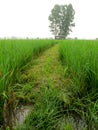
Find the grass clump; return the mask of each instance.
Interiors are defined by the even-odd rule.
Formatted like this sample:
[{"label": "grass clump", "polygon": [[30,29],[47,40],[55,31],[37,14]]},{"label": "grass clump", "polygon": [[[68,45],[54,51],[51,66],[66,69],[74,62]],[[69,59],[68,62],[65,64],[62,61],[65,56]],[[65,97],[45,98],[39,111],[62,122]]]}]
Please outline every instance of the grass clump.
[{"label": "grass clump", "polygon": [[30,114],[26,120],[25,125],[24,127],[20,128],[20,130],[28,130],[26,129],[30,130],[32,129],[35,130],[60,130],[60,125],[58,124],[62,123],[60,121],[62,117],[63,113],[63,110],[61,106],[60,95],[60,91],[58,89],[45,86],[46,87],[41,88],[39,92],[39,93],[36,94],[35,101],[36,101],[34,107],[33,111]]}]

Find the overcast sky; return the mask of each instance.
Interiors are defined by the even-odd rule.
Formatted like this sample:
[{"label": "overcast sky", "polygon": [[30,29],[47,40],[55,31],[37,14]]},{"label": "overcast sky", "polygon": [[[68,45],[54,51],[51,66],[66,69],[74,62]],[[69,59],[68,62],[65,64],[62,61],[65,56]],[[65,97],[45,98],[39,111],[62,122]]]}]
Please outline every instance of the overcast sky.
[{"label": "overcast sky", "polygon": [[0,0],[0,37],[13,37],[11,36],[20,37],[41,37],[39,38],[53,37],[50,31],[49,27],[49,23],[48,16],[50,15],[51,11],[55,4],[67,4],[72,3],[73,7],[75,10],[75,17],[74,21],[76,26],[73,28],[73,32],[71,33],[69,37],[87,38],[91,38],[90,39],[98,37],[98,0]]}]

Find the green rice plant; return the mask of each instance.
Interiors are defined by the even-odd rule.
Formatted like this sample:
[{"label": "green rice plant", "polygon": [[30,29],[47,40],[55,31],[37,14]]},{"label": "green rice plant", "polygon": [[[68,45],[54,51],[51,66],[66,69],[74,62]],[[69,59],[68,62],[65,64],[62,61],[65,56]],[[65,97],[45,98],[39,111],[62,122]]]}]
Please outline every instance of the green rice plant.
[{"label": "green rice plant", "polygon": [[[97,105],[98,93],[97,95],[98,91],[98,41],[94,40],[67,40],[65,41],[61,41],[60,47],[59,50],[59,57],[61,61],[64,68],[67,69],[64,74],[64,75],[66,79],[71,79],[69,80],[70,82],[66,85],[67,87],[67,91],[69,95],[71,102],[69,102],[68,109],[70,113],[76,113],[84,120],[85,120],[88,125],[88,129],[98,129],[97,123],[98,125],[97,117],[98,117],[96,113],[97,113],[98,109],[97,110],[98,103]],[[66,92],[65,94],[67,94]]]},{"label": "green rice plant", "polygon": [[3,124],[3,113],[5,112],[3,108],[6,100],[6,105],[5,109],[7,112],[10,107],[9,108],[8,103],[9,105],[13,103],[15,99],[16,98],[12,96],[16,94],[13,94],[14,91],[12,87],[11,87],[15,82],[19,81],[19,78],[22,71],[25,71],[25,66],[27,66],[29,61],[32,59],[32,60],[42,52],[46,49],[50,47],[55,44],[54,43],[53,40],[21,40],[14,40],[8,39],[10,40],[0,40],[0,116],[0,124]]},{"label": "green rice plant", "polygon": [[[61,59],[63,64],[65,64],[64,67],[66,67],[67,65],[68,71],[66,72],[70,73],[70,78],[73,78],[77,84],[81,84],[82,86],[80,86],[81,88],[84,84],[84,88],[89,90],[86,92],[90,91],[92,88],[92,90],[97,89],[98,79],[98,74],[97,76],[98,69],[97,60],[98,56],[97,52],[98,54],[98,46],[97,41],[66,41],[66,42],[61,44],[60,53],[60,59],[63,55],[63,59]],[[76,80],[77,78],[78,80],[78,81]],[[86,84],[86,88],[85,86]],[[90,90],[89,89],[90,87]]]}]

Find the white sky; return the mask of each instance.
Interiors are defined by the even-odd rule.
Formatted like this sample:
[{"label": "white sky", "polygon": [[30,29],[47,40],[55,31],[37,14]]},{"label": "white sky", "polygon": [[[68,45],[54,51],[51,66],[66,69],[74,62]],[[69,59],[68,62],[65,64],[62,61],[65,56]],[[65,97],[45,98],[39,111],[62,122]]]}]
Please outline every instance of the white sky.
[{"label": "white sky", "polygon": [[74,21],[76,26],[73,28],[73,32],[71,33],[69,37],[87,38],[91,38],[90,39],[98,37],[98,0],[0,0],[0,37],[13,37],[11,36],[20,37],[39,37],[41,38],[52,37],[52,33],[50,31],[49,27],[49,23],[48,16],[50,15],[51,11],[55,4],[65,4],[72,3],[73,7],[75,10],[75,19]]}]

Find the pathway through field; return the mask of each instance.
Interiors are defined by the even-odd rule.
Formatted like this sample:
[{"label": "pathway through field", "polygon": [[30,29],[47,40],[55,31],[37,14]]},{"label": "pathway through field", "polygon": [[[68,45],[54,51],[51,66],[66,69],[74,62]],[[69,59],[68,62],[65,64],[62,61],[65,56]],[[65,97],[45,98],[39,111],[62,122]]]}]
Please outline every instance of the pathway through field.
[{"label": "pathway through field", "polygon": [[[65,87],[64,86],[67,84],[67,78],[65,81],[64,74],[64,70],[61,63],[59,59],[58,48],[59,50],[59,44],[57,44],[55,45],[44,52],[38,57],[35,60],[31,61],[29,69],[26,70],[24,74],[22,74],[21,79],[21,83],[22,85],[27,87],[27,90],[30,86],[30,90],[28,92],[27,97],[31,98],[31,106],[30,104],[25,106],[24,105],[21,107],[23,108],[18,110],[18,114],[16,115],[17,119],[18,119],[16,124],[21,125],[25,120],[27,116],[33,108],[34,109],[32,97],[34,98],[35,95],[35,98],[37,93],[37,96],[40,96],[40,88],[45,87],[54,87],[59,88],[60,92],[63,92],[63,87],[65,91]],[[64,128],[66,123],[64,122],[69,121],[67,122],[75,128],[73,129],[82,130],[85,124],[86,123],[79,119],[78,125],[75,121],[73,117],[68,117],[70,118],[63,119],[60,124],[61,124],[61,127]],[[62,97],[65,102],[67,102],[67,98],[65,94],[66,93],[61,93],[63,94]],[[68,126],[69,130],[71,127],[69,128]],[[34,102],[36,102],[35,100]],[[66,127],[67,129],[67,126]]]},{"label": "pathway through field", "polygon": [[40,87],[46,84],[52,83],[52,85],[56,87],[60,87],[61,83],[62,85],[62,79],[63,81],[62,75],[63,69],[58,57],[59,56],[58,52],[58,48],[59,46],[57,43],[56,45],[50,48],[44,52],[43,53],[43,54],[36,59],[35,59],[33,64],[27,72],[22,76],[23,78],[22,80],[30,82],[31,81],[33,81],[36,87],[40,86],[38,87]]},{"label": "pathway through field", "polygon": [[[59,57],[58,58],[59,54],[58,53],[59,44],[57,44],[55,45],[44,52],[38,57],[35,60],[33,60],[33,64],[32,61],[31,62],[30,66],[28,70],[26,70],[26,72],[24,74],[22,74],[22,76],[21,76],[21,82],[22,82],[22,84],[24,87],[26,85],[27,87],[30,87],[30,84],[32,86],[32,89],[30,91],[28,95],[30,95],[32,97],[35,94],[35,96],[38,91],[40,91],[40,88],[44,86],[45,87],[45,86],[47,87],[47,86],[51,86],[51,87],[59,87],[63,85],[64,82],[64,78],[63,78],[63,68],[59,60]],[[18,120],[17,122],[17,124],[20,124],[23,123],[24,120],[25,120],[25,117],[27,116],[27,113],[29,113],[30,109],[29,108],[31,108],[30,106],[28,109],[27,109],[28,106],[26,107],[26,109],[25,109],[25,106],[24,107],[22,106],[22,110],[23,110],[23,112],[21,117],[21,111],[20,111],[20,115],[18,110],[18,115],[16,116]],[[20,117],[17,117],[19,115]],[[27,112],[27,110],[29,111]],[[25,111],[26,111],[26,112]],[[25,113],[26,113],[26,114]]]}]

